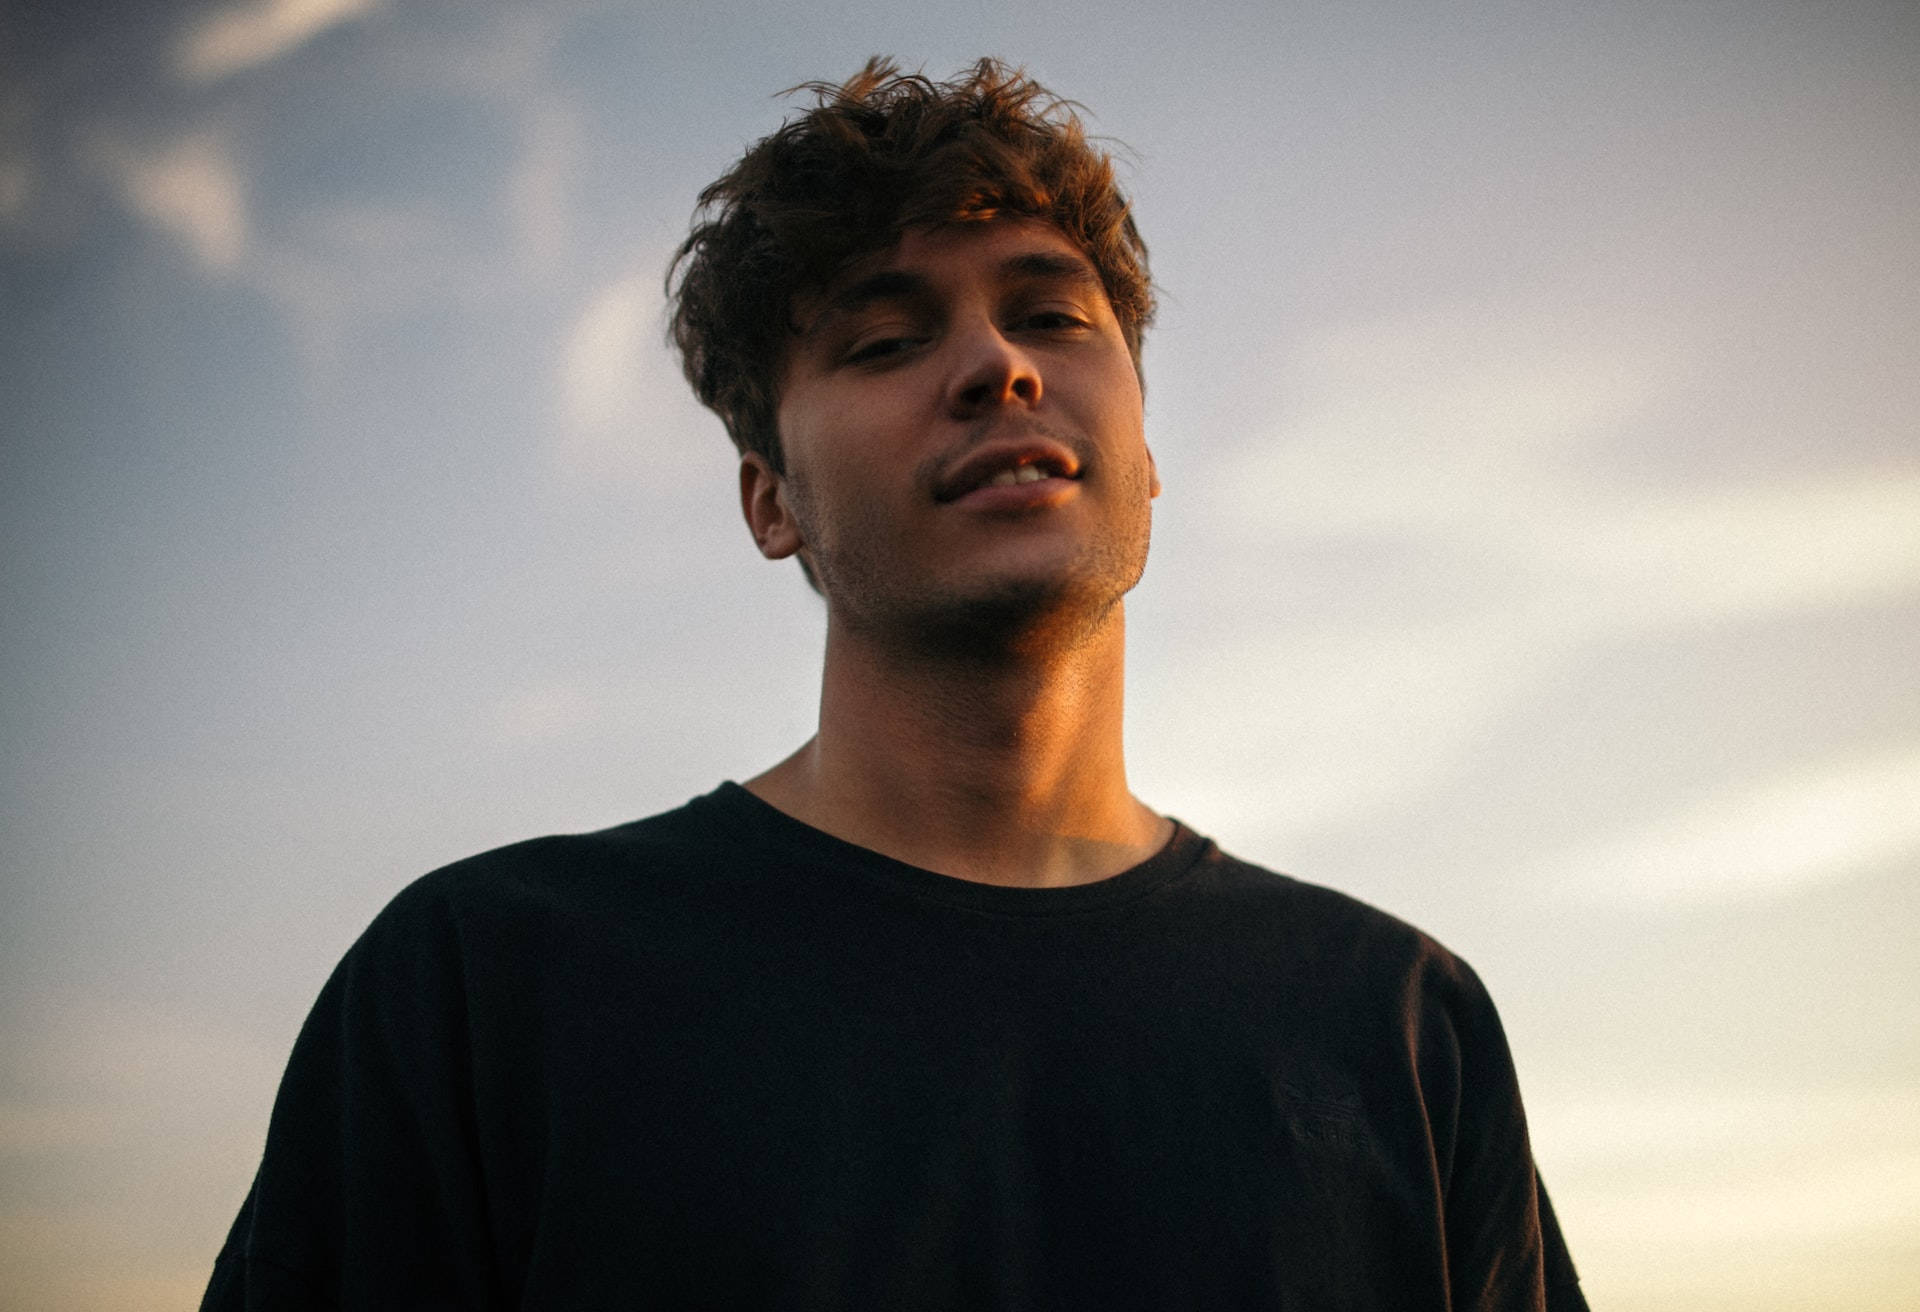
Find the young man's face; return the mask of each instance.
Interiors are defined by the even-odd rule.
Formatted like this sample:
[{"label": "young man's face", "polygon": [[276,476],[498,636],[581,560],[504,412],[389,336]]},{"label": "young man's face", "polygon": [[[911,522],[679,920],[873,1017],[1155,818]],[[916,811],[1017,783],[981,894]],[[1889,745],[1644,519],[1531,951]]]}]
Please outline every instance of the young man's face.
[{"label": "young man's face", "polygon": [[1151,499],[1160,490],[1144,439],[1141,388],[1127,345],[1092,264],[1053,226],[1027,219],[910,230],[894,248],[857,263],[820,295],[802,299],[793,312],[799,330],[784,368],[777,417],[787,472],[777,479],[751,455],[742,473],[745,508],[763,551],[772,556],[803,552],[838,621],[893,634],[1097,623],[1138,579],[1147,554]]}]

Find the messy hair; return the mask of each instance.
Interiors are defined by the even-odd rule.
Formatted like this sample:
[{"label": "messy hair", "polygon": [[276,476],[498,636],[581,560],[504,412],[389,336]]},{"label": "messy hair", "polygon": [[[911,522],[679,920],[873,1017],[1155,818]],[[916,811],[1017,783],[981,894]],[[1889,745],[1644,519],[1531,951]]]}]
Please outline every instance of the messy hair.
[{"label": "messy hair", "polygon": [[1107,154],[1089,143],[1073,105],[995,59],[983,59],[949,82],[935,82],[876,56],[845,84],[808,83],[816,104],[753,146],[731,170],[701,193],[692,230],[669,267],[670,334],[697,398],[720,416],[737,449],[761,455],[777,473],[785,470],[775,421],[779,376],[792,335],[795,296],[824,289],[851,261],[890,246],[909,228],[1012,216],[1048,221],[1081,249],[1096,268],[1138,370],[1142,337],[1154,311],[1147,253]]}]

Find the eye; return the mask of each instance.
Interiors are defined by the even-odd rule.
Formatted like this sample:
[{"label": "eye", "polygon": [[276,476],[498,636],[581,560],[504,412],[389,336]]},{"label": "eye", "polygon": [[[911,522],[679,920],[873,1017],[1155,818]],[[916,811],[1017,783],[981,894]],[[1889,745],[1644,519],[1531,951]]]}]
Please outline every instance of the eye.
[{"label": "eye", "polygon": [[1031,310],[1018,320],[1017,327],[1030,331],[1057,333],[1081,330],[1089,326],[1085,318],[1076,311],[1057,308]]},{"label": "eye", "polygon": [[921,339],[906,335],[880,335],[862,339],[849,348],[842,359],[847,363],[856,364],[880,362],[901,354],[918,345]]}]

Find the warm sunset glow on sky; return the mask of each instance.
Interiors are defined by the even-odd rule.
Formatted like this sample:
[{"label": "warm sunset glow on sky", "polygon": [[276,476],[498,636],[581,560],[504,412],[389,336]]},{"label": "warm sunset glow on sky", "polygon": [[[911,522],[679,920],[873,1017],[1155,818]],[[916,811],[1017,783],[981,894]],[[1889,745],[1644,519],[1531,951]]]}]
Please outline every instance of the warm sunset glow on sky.
[{"label": "warm sunset glow on sky", "polygon": [[1246,858],[1356,894],[1422,926],[1474,963],[1502,1006],[1542,1165],[1593,1307],[1651,1312],[1920,1308],[1920,53],[1920,11],[1908,3],[1077,5],[834,6],[256,0],[242,4],[18,5],[0,19],[0,992],[0,1308],[191,1309],[248,1182],[293,1033],[334,961],[397,888],[436,865],[525,835],[621,823],[766,768],[811,732],[822,615],[796,569],[762,563],[737,515],[731,450],[661,344],[661,276],[699,188],[782,117],[781,88],[849,74],[876,51],[943,77],[982,53],[1023,63],[1117,140],[1164,300],[1146,348],[1148,431],[1164,483],[1146,580],[1130,601],[1129,752],[1134,790]]}]

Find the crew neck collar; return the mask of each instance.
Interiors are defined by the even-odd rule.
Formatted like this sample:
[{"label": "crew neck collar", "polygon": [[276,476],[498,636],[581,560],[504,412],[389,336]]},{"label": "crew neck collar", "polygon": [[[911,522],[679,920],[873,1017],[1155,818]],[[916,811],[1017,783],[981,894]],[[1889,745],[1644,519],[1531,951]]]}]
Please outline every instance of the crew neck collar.
[{"label": "crew neck collar", "polygon": [[1211,850],[1213,844],[1174,818],[1172,835],[1159,851],[1139,864],[1102,879],[1074,885],[1032,888],[983,883],[924,869],[828,833],[787,814],[732,780],[694,801],[720,831],[736,842],[769,844],[788,857],[839,878],[856,878],[881,885],[886,891],[983,913],[1024,917],[1076,915],[1115,907],[1134,901],[1186,873]]}]

